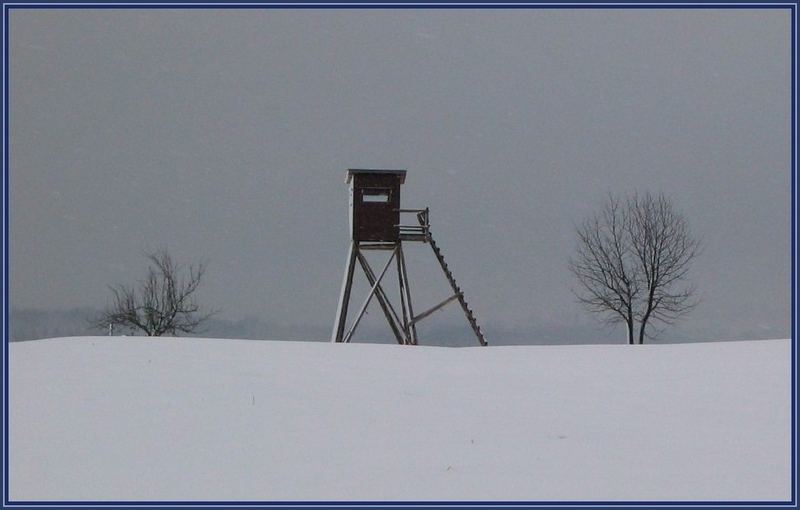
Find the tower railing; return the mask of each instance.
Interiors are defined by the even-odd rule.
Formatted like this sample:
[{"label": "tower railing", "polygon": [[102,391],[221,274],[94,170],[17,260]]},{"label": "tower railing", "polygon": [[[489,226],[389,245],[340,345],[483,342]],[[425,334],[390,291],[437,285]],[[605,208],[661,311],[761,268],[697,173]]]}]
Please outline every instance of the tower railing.
[{"label": "tower railing", "polygon": [[[399,229],[401,239],[406,240],[415,240],[426,241],[429,237],[430,231],[429,212],[429,208],[423,209],[396,209],[401,215],[401,221],[399,225],[396,225]],[[403,224],[403,214],[416,214],[417,224]]]}]

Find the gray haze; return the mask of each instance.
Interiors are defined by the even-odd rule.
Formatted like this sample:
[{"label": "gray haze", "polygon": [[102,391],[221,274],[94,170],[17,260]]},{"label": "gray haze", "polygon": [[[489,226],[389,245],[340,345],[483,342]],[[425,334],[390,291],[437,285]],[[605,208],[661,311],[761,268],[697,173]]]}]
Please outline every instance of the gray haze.
[{"label": "gray haze", "polygon": [[[790,330],[790,10],[36,10],[12,9],[10,16],[10,301],[14,310],[100,308],[108,301],[107,284],[133,281],[145,271],[144,251],[166,246],[181,260],[205,259],[210,263],[201,301],[224,311],[217,318],[230,323],[250,317],[282,325],[282,332],[327,332],[333,320],[348,244],[346,168],[408,168],[403,206],[432,208],[432,229],[491,343],[502,344],[530,333],[532,343],[624,338],[624,331],[604,328],[576,305],[565,261],[575,248],[574,224],[598,207],[607,191],[652,190],[669,194],[704,241],[705,251],[692,268],[703,302],[690,318],[663,333],[663,338],[717,339],[787,337]],[[449,295],[429,248],[421,245],[407,248],[416,308],[423,309]],[[429,339],[441,326],[466,324],[455,307],[429,319]],[[372,311],[365,331],[378,331],[380,312]],[[356,288],[353,303],[361,304],[366,288]],[[462,344],[474,343],[465,326]]]}]

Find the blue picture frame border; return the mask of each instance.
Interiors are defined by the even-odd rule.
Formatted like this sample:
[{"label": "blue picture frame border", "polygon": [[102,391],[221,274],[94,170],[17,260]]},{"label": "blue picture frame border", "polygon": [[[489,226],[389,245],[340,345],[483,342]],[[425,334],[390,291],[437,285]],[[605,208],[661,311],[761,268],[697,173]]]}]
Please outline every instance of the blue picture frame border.
[{"label": "blue picture frame border", "polygon": [[[607,2],[590,0],[582,2],[531,2],[527,1],[483,2],[468,2],[453,0],[433,2],[340,2],[323,0],[316,2],[270,2],[247,0],[230,3],[216,1],[202,2],[187,0],[164,2],[131,1],[111,2],[104,0],[76,2],[60,1],[41,2],[21,0],[12,2],[3,1],[3,269],[2,317],[3,345],[2,353],[3,383],[3,448],[2,507],[75,507],[96,508],[129,507],[268,507],[272,508],[321,507],[460,507],[643,507],[797,507],[797,384],[796,373],[797,359],[796,242],[797,238],[796,203],[797,188],[796,69],[797,46],[796,27],[798,2],[772,2],[756,3],[745,0],[720,2]],[[787,501],[478,501],[246,501],[35,501],[9,501],[8,427],[9,373],[9,158],[9,20],[11,11],[17,9],[164,9],[176,9],[493,9],[764,9],[788,9],[791,14],[791,311],[791,498]]]}]

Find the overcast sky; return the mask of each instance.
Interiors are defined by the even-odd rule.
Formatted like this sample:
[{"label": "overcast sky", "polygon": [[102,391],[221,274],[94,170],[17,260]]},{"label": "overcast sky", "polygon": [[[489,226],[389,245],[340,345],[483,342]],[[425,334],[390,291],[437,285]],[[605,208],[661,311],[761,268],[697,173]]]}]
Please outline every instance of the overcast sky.
[{"label": "overcast sky", "polygon": [[[205,259],[209,264],[201,300],[231,319],[252,315],[289,324],[332,324],[348,245],[346,168],[408,168],[402,196],[403,207],[431,207],[432,230],[489,338],[503,327],[566,326],[593,321],[575,302],[565,261],[575,250],[574,224],[598,207],[608,191],[649,190],[669,194],[706,246],[692,270],[703,303],[681,326],[703,338],[788,336],[790,331],[790,10],[778,10],[618,10],[27,10],[14,8],[10,15],[10,300],[13,308],[102,307],[108,300],[108,283],[135,281],[146,270],[142,252],[166,246],[181,260]],[[449,294],[428,247],[420,245],[406,248],[416,309],[425,309]],[[364,298],[363,285],[353,295],[357,304]],[[457,320],[452,309],[437,320]]]}]

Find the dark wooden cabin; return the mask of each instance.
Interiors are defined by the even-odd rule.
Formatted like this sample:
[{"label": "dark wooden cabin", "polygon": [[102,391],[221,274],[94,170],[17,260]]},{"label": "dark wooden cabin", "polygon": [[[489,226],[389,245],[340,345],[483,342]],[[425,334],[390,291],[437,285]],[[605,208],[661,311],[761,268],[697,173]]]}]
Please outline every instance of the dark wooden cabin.
[{"label": "dark wooden cabin", "polygon": [[362,169],[348,169],[346,182],[350,184],[350,213],[351,239],[358,242],[364,241],[379,242],[397,242],[400,238],[400,188],[405,180],[406,170]]}]

